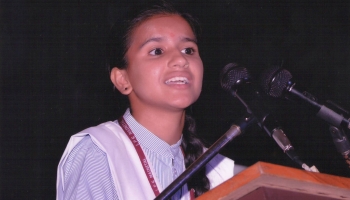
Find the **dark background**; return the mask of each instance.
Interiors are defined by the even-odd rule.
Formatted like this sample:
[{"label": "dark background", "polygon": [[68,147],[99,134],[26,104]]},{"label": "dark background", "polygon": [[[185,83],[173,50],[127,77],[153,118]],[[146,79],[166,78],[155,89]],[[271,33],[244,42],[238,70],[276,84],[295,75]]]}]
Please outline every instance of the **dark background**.
[{"label": "dark background", "polygon": [[[71,135],[85,128],[110,120],[114,120],[123,112],[125,107],[110,82],[108,72],[105,66],[105,43],[110,25],[114,20],[122,18],[126,11],[127,5],[134,1],[72,0],[68,1],[38,0],[34,1],[14,0],[2,0],[0,5],[1,23],[1,59],[0,86],[1,90],[0,110],[0,140],[1,150],[0,199],[55,199],[56,170],[58,162]],[[205,67],[205,73],[203,91],[199,101],[191,109],[197,121],[199,134],[211,144],[245,113],[242,105],[235,99],[226,94],[219,86],[219,72],[228,62],[238,62],[247,67],[253,76],[257,77],[261,71],[272,65],[281,65],[292,73],[298,88],[303,88],[322,100],[332,100],[350,110],[349,80],[350,70],[350,3],[346,1],[312,1],[308,0],[290,1],[228,0],[202,1],[172,1],[198,18],[202,26],[202,33],[200,51]],[[315,117],[309,107],[284,100],[270,99],[268,106],[280,120],[286,133],[299,154],[308,165],[315,165],[323,173],[350,177],[350,173],[344,160],[336,150],[325,122]],[[280,149],[268,135],[255,126],[239,137],[223,150],[222,154],[234,159],[236,163],[248,166],[258,161],[263,161],[298,168]]]}]

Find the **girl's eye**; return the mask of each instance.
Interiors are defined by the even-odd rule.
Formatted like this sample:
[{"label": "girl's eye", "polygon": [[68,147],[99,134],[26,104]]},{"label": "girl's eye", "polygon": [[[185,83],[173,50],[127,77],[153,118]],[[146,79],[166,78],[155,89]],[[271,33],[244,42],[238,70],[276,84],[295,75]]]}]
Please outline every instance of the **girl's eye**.
[{"label": "girl's eye", "polygon": [[192,48],[185,48],[185,49],[181,51],[181,52],[185,54],[191,55],[196,51]]},{"label": "girl's eye", "polygon": [[149,53],[152,55],[161,55],[163,52],[163,50],[159,48],[157,48],[153,50]]}]

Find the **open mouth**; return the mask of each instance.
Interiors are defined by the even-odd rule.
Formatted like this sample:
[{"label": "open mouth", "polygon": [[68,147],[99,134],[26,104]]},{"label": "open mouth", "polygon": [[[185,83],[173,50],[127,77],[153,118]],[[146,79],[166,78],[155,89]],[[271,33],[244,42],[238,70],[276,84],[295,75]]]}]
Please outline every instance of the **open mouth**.
[{"label": "open mouth", "polygon": [[188,84],[189,82],[187,78],[185,77],[175,77],[170,79],[164,82],[167,84]]}]

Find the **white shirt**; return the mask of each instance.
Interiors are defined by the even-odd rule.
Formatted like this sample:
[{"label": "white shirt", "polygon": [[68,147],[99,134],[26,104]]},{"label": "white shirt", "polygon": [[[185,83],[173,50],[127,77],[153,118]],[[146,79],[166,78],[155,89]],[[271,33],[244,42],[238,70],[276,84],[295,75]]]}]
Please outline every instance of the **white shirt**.
[{"label": "white shirt", "polygon": [[[62,167],[63,174],[64,196],[62,199],[118,199],[118,197],[111,173],[106,153],[98,147],[90,137],[89,135],[85,135],[74,147],[69,153]],[[165,188],[185,170],[184,163],[184,159],[180,148],[181,140],[180,140],[174,145],[169,145],[150,132],[133,118],[128,109],[123,117],[135,135],[151,165],[161,187],[161,190]],[[178,191],[175,195],[175,199],[180,199],[180,194],[187,194],[187,187],[183,186],[182,191]],[[223,177],[227,176],[229,179],[233,174],[233,160],[232,163],[232,173],[229,171],[222,175]],[[228,159],[223,157],[219,159]],[[214,169],[216,166],[212,166]]]}]

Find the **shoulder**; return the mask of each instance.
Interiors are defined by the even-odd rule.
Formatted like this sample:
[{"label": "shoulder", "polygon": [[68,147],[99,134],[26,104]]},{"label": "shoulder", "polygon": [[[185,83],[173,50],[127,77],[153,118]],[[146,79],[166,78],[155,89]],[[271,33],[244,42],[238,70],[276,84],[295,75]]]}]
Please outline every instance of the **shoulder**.
[{"label": "shoulder", "polygon": [[89,199],[100,199],[101,195],[105,197],[106,196],[117,196],[109,167],[108,160],[105,152],[104,152],[94,143],[89,135],[85,135],[69,154],[66,161],[63,166],[64,186],[64,196],[76,199],[81,199],[88,196],[92,198]]},{"label": "shoulder", "polygon": [[74,171],[72,168],[81,168],[84,166],[82,165],[90,164],[94,164],[89,161],[92,161],[98,163],[102,161],[105,161],[106,157],[106,154],[96,145],[94,143],[89,135],[85,135],[80,141],[80,142],[76,144],[76,145],[68,155],[67,159],[63,166],[64,172],[65,170],[65,175],[66,177],[70,175],[70,173]]},{"label": "shoulder", "polygon": [[108,122],[102,123],[96,126],[90,127],[81,131],[75,135],[84,134],[98,134],[105,133],[116,132],[120,132],[123,130],[117,122],[109,121]]},{"label": "shoulder", "polygon": [[105,142],[103,140],[110,142],[113,135],[123,135],[119,133],[118,124],[113,122],[107,122],[97,126],[88,128],[72,136],[71,137],[62,156],[58,166],[57,177],[57,199],[82,199],[86,199],[86,195],[92,197],[89,199],[107,199],[100,196],[117,196],[109,164],[109,160],[105,146],[101,145]]},{"label": "shoulder", "polygon": [[64,152],[61,161],[65,160],[67,155],[74,149],[72,148],[80,148],[76,147],[78,143],[82,142],[79,147],[85,146],[83,147],[87,147],[87,145],[92,145],[90,141],[88,141],[80,142],[88,135],[91,139],[94,144],[98,146],[101,150],[105,151],[103,143],[104,144],[108,144],[110,147],[114,142],[114,144],[119,141],[119,143],[122,143],[122,139],[123,141],[125,135],[122,129],[119,125],[119,124],[115,122],[109,121],[96,126],[90,127],[79,132],[71,136],[69,141]]},{"label": "shoulder", "polygon": [[81,169],[85,168],[90,165],[95,166],[99,163],[108,163],[107,158],[106,151],[100,143],[102,139],[109,141],[112,136],[111,131],[109,127],[119,127],[116,123],[109,121],[96,126],[90,127],[81,131],[76,134],[71,136],[63,156],[61,160],[62,166],[64,173],[65,178],[69,177],[73,172],[74,174],[74,169]]},{"label": "shoulder", "polygon": [[[120,126],[117,123],[109,121],[111,122],[106,122],[101,124],[97,126],[87,128],[72,136],[71,137],[66,150],[66,160],[64,163],[64,169],[71,167],[71,163],[83,163],[89,161],[96,161],[105,160],[107,151],[106,150],[106,144],[109,144],[112,140],[114,143],[117,137],[118,141],[118,136],[122,132],[119,130]],[[94,158],[90,160],[90,158]]]},{"label": "shoulder", "polygon": [[[112,122],[107,122],[97,126],[91,127],[84,130],[74,135],[72,135],[68,143],[60,161],[59,167],[62,168],[62,167],[66,170],[73,166],[80,165],[88,161],[94,161],[100,159],[105,159],[109,161],[108,157],[118,158],[122,159],[125,151],[131,147],[128,146],[132,145],[129,139],[118,123]],[[89,158],[94,158],[90,160]],[[74,165],[71,163],[75,163]]]},{"label": "shoulder", "polygon": [[102,153],[103,148],[99,147],[98,142],[96,142],[95,138],[107,138],[104,140],[108,140],[108,138],[112,137],[111,131],[109,127],[118,126],[116,123],[112,122],[106,122],[96,126],[87,128],[71,136],[70,139],[62,156],[60,163],[66,163],[67,161],[68,155],[71,159],[75,155],[83,155],[89,152],[97,152]]}]

